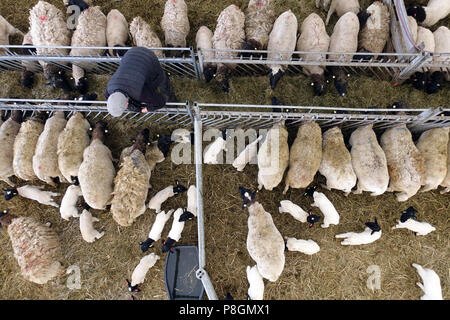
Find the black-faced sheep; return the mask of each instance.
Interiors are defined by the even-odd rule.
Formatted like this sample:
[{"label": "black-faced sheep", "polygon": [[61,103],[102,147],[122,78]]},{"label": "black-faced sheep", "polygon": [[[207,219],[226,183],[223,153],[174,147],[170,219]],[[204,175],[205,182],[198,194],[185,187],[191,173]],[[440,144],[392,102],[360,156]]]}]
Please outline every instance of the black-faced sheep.
[{"label": "black-faced sheep", "polygon": [[[198,51],[202,49],[208,49],[213,49],[213,32],[209,28],[205,26],[201,26],[197,32],[196,37],[196,47]],[[217,65],[213,63],[203,63],[203,73],[206,83],[209,83],[214,77],[215,73],[217,69]],[[208,59],[213,59],[215,56],[215,52],[206,50],[204,51],[202,50],[201,53],[204,57]]]},{"label": "black-faced sheep", "polygon": [[0,180],[4,181],[12,187],[16,186],[8,178],[14,175],[13,163],[14,155],[14,145],[15,139],[20,129],[22,120],[22,112],[17,110],[13,110],[11,114],[10,118],[3,123],[0,128]]},{"label": "black-faced sheep", "polygon": [[[123,14],[117,9],[113,9],[107,14],[106,37],[108,47],[125,47],[128,39],[129,30],[127,21]],[[123,56],[126,52],[125,50],[117,49],[109,49],[109,54],[112,56]]]},{"label": "black-faced sheep", "polygon": [[[161,27],[164,32],[165,36],[165,46],[168,47],[182,48],[186,47],[186,38],[189,33],[190,29],[187,6],[184,0],[167,0],[165,4],[164,12],[163,16],[161,20]],[[177,56],[181,53],[174,51],[167,51],[173,55]]]},{"label": "black-faced sheep", "polygon": [[[160,40],[149,24],[139,16],[133,19],[130,25],[129,31],[133,39],[135,45],[139,47],[155,48],[161,48],[162,44]],[[163,58],[164,54],[162,50],[152,50],[158,58]]]},{"label": "black-faced sheep", "polygon": [[271,31],[275,20],[275,16],[273,10],[273,5],[270,0],[250,0],[248,6],[245,11],[245,28],[246,40],[243,46],[243,50],[264,50],[267,48],[269,37]]},{"label": "black-faced sheep", "polygon": [[435,25],[438,21],[447,17],[450,13],[450,1],[446,0],[429,0],[427,6],[414,5],[408,8],[407,14],[417,20],[417,22],[423,26],[428,27]]}]

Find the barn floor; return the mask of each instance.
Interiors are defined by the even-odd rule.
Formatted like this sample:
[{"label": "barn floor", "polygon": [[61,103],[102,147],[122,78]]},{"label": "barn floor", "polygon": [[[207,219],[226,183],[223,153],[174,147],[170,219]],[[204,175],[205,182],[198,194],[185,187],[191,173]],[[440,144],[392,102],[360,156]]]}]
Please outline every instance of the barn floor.
[{"label": "barn floor", "polygon": [[[318,225],[311,228],[294,220],[290,215],[278,213],[279,200],[289,199],[308,210],[312,201],[304,197],[302,190],[292,190],[282,196],[283,183],[273,191],[260,191],[256,197],[272,215],[275,223],[283,236],[315,240],[321,248],[320,252],[312,256],[287,251],[285,268],[277,283],[265,282],[265,299],[384,299],[418,299],[423,293],[415,283],[421,279],[410,263],[417,263],[436,271],[440,277],[444,299],[450,299],[450,252],[449,195],[442,195],[437,191],[418,194],[405,203],[398,203],[390,192],[378,197],[370,197],[367,193],[345,197],[342,193],[324,191],[341,215],[341,223],[324,230]],[[77,265],[81,271],[81,290],[71,290],[66,286],[67,274],[46,285],[37,285],[26,281],[22,278],[6,232],[0,232],[0,242],[4,244],[0,252],[0,299],[131,299],[125,283],[143,255],[138,243],[146,238],[155,214],[149,210],[129,228],[119,227],[107,211],[92,211],[101,221],[95,226],[106,235],[91,245],[81,239],[77,220],[63,221],[57,209],[17,198],[7,202],[1,197],[0,209],[9,207],[15,215],[33,216],[44,223],[49,222],[61,238],[65,266]],[[440,93],[429,96],[406,85],[394,87],[388,82],[365,77],[356,76],[350,79],[349,94],[344,98],[337,98],[333,87],[322,97],[313,97],[306,76],[284,77],[275,91],[271,92],[267,77],[232,78],[230,94],[224,95],[218,87],[186,79],[173,79],[173,85],[179,100],[228,103],[269,104],[273,94],[291,105],[345,106],[349,107],[386,106],[394,101],[403,100],[412,108],[449,106],[450,97],[449,82]],[[241,201],[237,190],[240,185],[256,188],[257,167],[251,164],[241,174],[229,165],[203,166],[207,270],[219,298],[229,292],[237,299],[245,299],[248,285],[245,271],[246,265],[255,265],[246,248],[247,224],[248,212],[241,210]],[[106,14],[111,8],[119,8],[130,22],[135,15],[140,15],[154,26],[159,36],[163,39],[157,17],[161,17],[164,7],[164,0],[119,2],[102,0],[93,2],[102,6]],[[192,29],[187,42],[193,46],[196,31],[201,24],[213,29],[219,12],[232,2],[244,9],[248,1],[209,1],[207,6],[204,1],[187,1]],[[195,165],[175,165],[167,158],[163,163],[157,165],[152,175],[150,197],[177,179],[186,186],[195,183]],[[40,76],[33,90],[24,89],[18,85],[19,72],[1,72],[0,77],[0,97],[57,98],[62,92],[44,86],[44,80]],[[373,244],[355,247],[344,247],[333,237],[338,233],[363,230],[365,222],[377,217],[383,232],[382,238]],[[154,250],[161,258],[148,274],[138,299],[167,299],[164,283],[164,256],[159,242]],[[412,204],[418,211],[418,220],[430,222],[437,230],[424,237],[416,236],[406,230],[390,230],[400,216],[400,212]],[[27,10],[38,1],[4,0],[0,3],[0,14],[22,31],[27,30]],[[107,143],[116,158],[139,129],[124,123],[112,125]],[[300,1],[276,1],[277,14],[292,8],[300,22],[311,12],[320,12],[314,6],[314,0]],[[186,223],[179,245],[197,245],[197,224],[195,220]],[[381,289],[373,292],[367,288],[366,282],[370,275],[366,270],[370,265],[379,265],[381,272]],[[97,93],[102,100],[108,76],[93,76],[89,81],[91,91]],[[177,208],[186,204],[184,195],[164,203],[163,209]],[[150,127],[153,132],[170,133],[168,128]],[[171,219],[164,229],[163,238],[167,237]],[[55,189],[63,195],[67,184]],[[316,182],[324,182],[323,177],[316,175]],[[50,1],[62,8],[62,1]],[[335,16],[330,23],[330,29],[336,21]],[[450,26],[448,17],[442,24]],[[149,1],[155,6],[147,10]],[[371,2],[362,0],[362,7]],[[405,3],[426,3],[422,0]],[[16,179],[18,185],[26,184]],[[2,188],[9,187],[2,182]],[[320,11],[323,18],[326,12]]]}]

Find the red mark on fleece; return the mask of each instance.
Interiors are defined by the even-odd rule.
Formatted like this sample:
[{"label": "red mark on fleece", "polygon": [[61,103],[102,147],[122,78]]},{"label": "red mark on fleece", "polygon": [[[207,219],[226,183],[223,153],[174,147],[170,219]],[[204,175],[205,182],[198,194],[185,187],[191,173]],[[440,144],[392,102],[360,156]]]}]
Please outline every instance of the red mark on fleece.
[{"label": "red mark on fleece", "polygon": [[440,168],[439,171],[439,172],[443,172],[444,170],[444,168]]},{"label": "red mark on fleece", "polygon": [[44,16],[42,16],[39,18],[43,21],[46,21],[48,19]]},{"label": "red mark on fleece", "polygon": [[42,166],[38,166],[38,170],[41,170],[42,168]]},{"label": "red mark on fleece", "polygon": [[263,6],[265,4],[262,2],[258,2],[257,5],[259,7]]},{"label": "red mark on fleece", "polygon": [[176,0],[172,0],[173,3],[176,3]]}]

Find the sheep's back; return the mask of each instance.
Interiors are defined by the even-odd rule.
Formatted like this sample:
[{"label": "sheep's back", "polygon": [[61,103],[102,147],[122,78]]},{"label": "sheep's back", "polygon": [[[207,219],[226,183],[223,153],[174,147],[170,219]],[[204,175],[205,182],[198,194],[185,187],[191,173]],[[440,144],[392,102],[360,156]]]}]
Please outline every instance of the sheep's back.
[{"label": "sheep's back", "polygon": [[[140,17],[138,16],[133,19],[130,25],[130,32],[133,38],[135,45],[149,48],[156,47],[162,47],[162,44],[160,40],[149,24]],[[163,58],[163,54],[162,50],[154,50],[155,55],[159,58]]]},{"label": "sheep's back", "polygon": [[[450,29],[444,26],[440,26],[433,34],[434,36],[435,48],[434,53],[450,53]],[[432,58],[434,63],[441,63],[447,60],[448,62],[449,56],[440,56],[436,55]],[[443,68],[445,73],[446,80],[450,82],[450,68]],[[434,68],[430,71],[439,71],[439,68]]]},{"label": "sheep's back", "polygon": [[165,6],[165,8],[163,16],[161,20],[161,26],[165,34],[165,42],[166,46],[171,45],[174,47],[186,47],[186,37],[189,33],[190,29],[189,21],[187,12],[188,12],[187,6],[184,0],[167,0]]},{"label": "sheep's back", "polygon": [[359,47],[373,53],[381,53],[385,46],[389,37],[390,25],[390,14],[388,9],[386,5],[379,1],[376,1],[370,5],[367,10],[371,15],[367,21],[365,25],[359,33]]},{"label": "sheep's back", "polygon": [[[126,19],[120,11],[116,9],[112,9],[107,16],[106,31],[106,38],[108,47],[113,47],[116,45],[125,46],[128,38],[128,23]],[[110,55],[113,55],[112,50],[110,50]]]},{"label": "sheep's back", "polygon": [[250,0],[249,4],[245,12],[245,32],[247,41],[252,40],[256,42],[260,45],[260,50],[264,50],[267,46],[269,38],[269,34],[272,29],[275,20],[275,16],[273,10],[270,0]]},{"label": "sheep's back", "polygon": [[[245,32],[244,28],[245,22],[245,14],[235,5],[230,5],[221,12],[217,20],[217,24],[212,39],[214,49],[231,49],[236,50],[241,49],[243,43],[245,39]],[[216,52],[216,58],[232,58],[237,56],[236,52],[232,53],[226,52]]]},{"label": "sheep's back", "polygon": [[[196,35],[196,39],[197,51],[200,49],[211,49],[213,48],[213,44],[212,40],[213,36],[213,32],[207,27],[205,26],[201,26],[198,30]],[[215,55],[213,51],[202,51],[202,55],[207,58],[212,59]]]},{"label": "sheep's back", "polygon": [[[348,12],[339,19],[334,28],[330,40],[329,52],[356,52],[358,47],[359,21],[357,16],[352,12]],[[328,57],[334,60],[338,59],[340,55],[333,54]],[[352,57],[347,55],[342,58],[347,61],[352,59]]]},{"label": "sheep's back", "polygon": [[[268,44],[267,49],[268,51],[289,51],[283,53],[269,52],[267,59],[270,60],[288,60],[292,57],[292,53],[295,49],[297,41],[297,36],[298,24],[296,16],[289,10],[280,15],[275,21],[271,32],[270,32]],[[287,68],[287,65],[282,65],[281,67],[283,70]]]},{"label": "sheep's back", "polygon": [[21,124],[9,118],[1,125],[0,130],[0,177],[8,177],[14,174],[13,168],[14,146],[14,142],[17,135],[20,129]]}]

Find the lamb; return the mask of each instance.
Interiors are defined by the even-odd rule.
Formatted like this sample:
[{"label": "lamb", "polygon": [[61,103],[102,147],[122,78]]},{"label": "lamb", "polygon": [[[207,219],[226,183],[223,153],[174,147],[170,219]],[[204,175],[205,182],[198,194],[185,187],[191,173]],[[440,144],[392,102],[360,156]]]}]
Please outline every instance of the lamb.
[{"label": "lamb", "polygon": [[376,217],[374,222],[369,222],[365,223],[366,227],[363,232],[357,233],[353,232],[349,232],[341,234],[334,236],[337,238],[345,238],[341,243],[343,245],[361,245],[368,244],[372,243],[380,238],[382,234],[381,228],[378,224]]},{"label": "lamb", "polygon": [[70,217],[78,218],[80,215],[76,206],[78,199],[82,194],[80,186],[78,180],[77,183],[70,185],[67,189],[61,201],[60,210],[61,218],[68,221]]},{"label": "lamb", "polygon": [[[165,34],[165,43],[166,47],[177,47],[182,48],[186,47],[186,38],[189,33],[190,29],[187,6],[184,0],[167,0],[165,4],[164,12],[163,16],[161,20],[161,27]],[[172,51],[172,53],[176,53]]]},{"label": "lamb", "polygon": [[[341,16],[335,25],[330,40],[329,52],[352,53],[357,52],[358,44],[358,36],[360,28],[360,23],[356,14],[352,12],[348,12]],[[342,67],[330,67],[330,70],[333,76],[335,86],[340,96],[345,96],[348,79],[351,75],[345,73]],[[344,62],[353,59],[350,55],[331,54],[327,57],[331,60]]]},{"label": "lamb", "polygon": [[[450,28],[443,26],[441,26],[433,33],[435,45],[434,51],[435,55],[433,57],[433,63],[437,64],[444,63],[448,60],[448,56],[443,55],[441,56],[437,54],[450,52]],[[432,72],[432,80],[427,85],[427,93],[435,93],[442,89],[442,83],[445,76],[446,81],[450,81],[450,72],[449,68],[442,68],[442,70],[438,68],[431,68],[430,72]]]},{"label": "lamb", "polygon": [[443,300],[441,286],[439,277],[435,271],[431,269],[424,268],[420,265],[413,263],[412,266],[417,269],[417,271],[422,279],[423,283],[417,282],[415,283],[423,290],[424,294],[420,299],[423,300]]},{"label": "lamb", "polygon": [[42,204],[51,206],[56,207],[60,206],[53,201],[52,197],[59,196],[59,193],[56,193],[48,191],[43,191],[43,186],[37,186],[26,185],[13,189],[5,189],[4,194],[5,200],[9,200],[16,196],[20,196],[26,198],[37,201]]},{"label": "lamb", "polygon": [[293,203],[292,201],[288,200],[281,200],[280,203],[279,212],[282,213],[288,213],[295,219],[303,223],[307,222],[308,213],[304,211],[301,207]]},{"label": "lamb", "polygon": [[184,192],[188,190],[176,180],[175,186],[171,185],[160,191],[149,200],[148,207],[150,209],[154,209],[158,214],[161,210],[161,205],[169,198],[175,196]]},{"label": "lamb", "polygon": [[[24,36],[24,35],[21,31],[10,24],[4,17],[0,15],[0,45],[9,45],[9,37],[17,35]],[[0,54],[4,54],[5,53],[5,49],[0,49]]]},{"label": "lamb", "polygon": [[340,128],[336,126],[324,132],[322,139],[323,142],[322,147],[322,160],[320,164],[319,171],[322,175],[326,177],[326,186],[324,186],[327,190],[335,189],[343,191],[347,196],[351,191],[351,190],[356,184],[357,178],[352,165],[351,155],[344,143],[344,138]]},{"label": "lamb", "polygon": [[282,236],[276,227],[270,214],[264,210],[263,206],[259,202],[255,201],[255,197],[256,193],[239,186],[240,195],[243,201],[243,207],[248,208],[249,213],[248,224],[247,247],[250,257],[256,262],[258,271],[262,277],[274,282],[278,279],[284,269],[285,261],[285,257],[284,252],[285,248],[285,244]]},{"label": "lamb", "polygon": [[106,127],[106,123],[100,121],[97,122],[93,131],[90,145],[84,150],[83,157],[83,161],[79,169],[78,178],[84,199],[87,204],[94,209],[104,210],[111,199],[111,195],[113,191],[113,182],[116,172],[112,160],[112,155],[110,149],[104,145],[105,135],[108,131]]},{"label": "lamb", "polygon": [[148,239],[143,242],[140,242],[141,251],[145,253],[149,248],[153,248],[154,247],[153,243],[159,240],[161,237],[162,232],[166,223],[170,218],[174,210],[170,210],[166,213],[165,211],[161,211],[157,214],[154,222],[148,235]]},{"label": "lamb", "polygon": [[[268,51],[267,60],[276,60],[287,61],[291,60],[292,54],[296,47],[298,24],[295,14],[290,10],[283,12],[275,21],[271,33],[270,32],[267,48]],[[273,91],[286,70],[288,66],[287,64],[276,64],[272,65],[268,65],[271,71],[270,76],[270,84]]]},{"label": "lamb", "polygon": [[364,191],[372,192],[371,195],[376,196],[383,194],[387,190],[389,182],[389,177],[386,156],[382,148],[378,143],[376,135],[372,128],[372,123],[358,128],[351,134],[349,142],[351,146],[351,155],[353,168],[358,179],[357,190],[352,192],[355,194],[360,194]]},{"label": "lamb", "polygon": [[417,217],[415,215],[416,211],[413,207],[409,207],[408,209],[402,212],[402,216],[397,225],[392,228],[393,229],[405,228],[413,231],[415,235],[420,235],[424,236],[431,232],[437,229],[430,224],[425,222],[420,222],[416,221]]},{"label": "lamb", "polygon": [[56,183],[51,179],[59,176],[60,182],[67,182],[60,171],[58,165],[57,145],[59,136],[64,129],[67,123],[64,112],[60,111],[56,111],[45,123],[43,132],[41,134],[38,139],[34,155],[32,159],[33,169],[35,174],[38,178],[40,180],[55,187]]},{"label": "lamb", "polygon": [[280,184],[283,178],[284,174],[289,162],[288,133],[283,122],[275,125],[267,132],[265,140],[262,144],[258,152],[257,158],[258,160],[258,189],[261,190],[263,186],[267,190],[271,191]]},{"label": "lamb", "polygon": [[[71,37],[64,14],[56,6],[44,1],[39,1],[30,11],[29,21],[30,25],[30,32],[32,39],[32,43],[36,46],[71,46]],[[42,61],[39,61],[44,70],[44,75],[48,82],[50,84],[57,88],[61,88],[66,91],[70,91],[70,87],[65,76],[65,72],[61,66]],[[66,56],[69,54],[69,49],[53,48],[36,48],[37,55],[53,56],[51,55]],[[58,64],[67,65],[65,61]]]},{"label": "lamb", "polygon": [[[326,24],[327,26],[331,17],[335,11],[339,18],[340,17],[349,12],[354,13],[355,15],[359,13],[360,11],[360,7],[359,0],[332,0],[331,3],[327,16],[326,20]],[[316,5],[317,7],[317,2]]]},{"label": "lamb", "polygon": [[183,231],[185,222],[179,222],[180,218],[184,211],[182,208],[178,208],[174,213],[173,216],[173,220],[171,228],[168,235],[168,239],[167,240],[162,242],[163,246],[162,247],[162,252],[164,253],[169,251],[173,253],[173,249],[174,243],[179,241],[180,240],[182,231]]},{"label": "lamb", "polygon": [[[202,50],[205,49],[213,49],[213,32],[209,28],[205,26],[201,26],[198,30],[196,36],[196,45],[197,51],[201,51],[202,57],[209,59],[214,59],[215,55],[214,51],[210,50]],[[213,63],[203,63],[203,73],[206,83],[209,83],[214,77],[217,69],[217,65]]]},{"label": "lamb", "polygon": [[315,201],[310,206],[318,207],[324,216],[324,223],[320,226],[323,228],[327,228],[331,225],[335,225],[339,224],[340,217],[339,214],[331,202],[326,196],[326,195],[320,192],[314,191],[312,196]]},{"label": "lamb", "polygon": [[[99,6],[94,6],[82,11],[78,18],[78,23],[76,29],[73,33],[71,41],[71,47],[103,47],[107,46],[106,35],[107,18],[102,12]],[[74,79],[75,89],[76,89],[83,94],[87,92],[86,71],[92,70],[96,66],[91,63],[77,63],[72,65],[72,75]],[[70,56],[90,56],[103,55],[103,50],[102,49],[72,48],[70,52]]]},{"label": "lamb", "polygon": [[425,165],[426,169],[424,186],[419,192],[425,192],[437,189],[439,185],[443,182],[447,174],[447,159],[450,127],[446,127],[442,128],[435,128],[423,132],[416,143],[416,145],[425,160]]},{"label": "lamb", "polygon": [[310,239],[311,240],[303,240],[290,237],[288,237],[286,243],[286,247],[288,251],[297,251],[308,255],[312,255],[320,251],[320,248],[318,244],[314,241]]},{"label": "lamb", "polygon": [[159,256],[153,253],[143,257],[135,268],[132,274],[132,279],[131,283],[127,278],[126,282],[127,280],[128,287],[130,292],[139,292],[140,290],[138,286],[138,285],[143,283],[145,279],[145,277],[149,269],[153,267],[160,258]]},{"label": "lamb", "polygon": [[[130,29],[129,30],[132,37],[135,45],[137,46],[151,48],[161,48],[162,44],[156,33],[153,30],[150,25],[139,16],[136,16],[132,21],[130,25]],[[152,50],[158,58],[163,58],[164,55],[162,50]]]},{"label": "lamb", "polygon": [[441,184],[441,186],[445,188],[440,193],[442,194],[450,192],[450,138],[449,140],[448,150],[447,161],[447,174],[445,178]]},{"label": "lamb", "polygon": [[[297,51],[314,52],[327,52],[330,44],[330,38],[326,31],[324,21],[315,13],[311,13],[303,22],[300,30],[301,34],[297,42]],[[303,71],[307,76],[311,77],[311,86],[313,87],[315,96],[321,96],[325,91],[327,82],[324,75],[325,68],[322,66],[308,66],[303,66]],[[310,54],[299,54],[300,58],[309,61],[326,60],[326,54]]]},{"label": "lamb", "polygon": [[9,213],[9,209],[0,214],[0,222],[2,227],[7,227],[7,231],[11,241],[15,259],[16,259],[20,267],[22,276],[27,280],[39,284],[45,284],[49,281],[60,275],[64,272],[60,261],[62,260],[61,245],[56,233],[48,227],[31,217],[17,217]]},{"label": "lamb", "polygon": [[126,156],[121,164],[121,167],[114,180],[114,185],[113,198],[111,204],[111,212],[115,221],[122,226],[129,226],[141,215],[146,211],[146,200],[150,183],[151,169],[145,157],[146,147],[149,142],[149,129],[144,129],[137,135],[135,144],[133,146],[134,149],[129,156]]},{"label": "lamb", "polygon": [[269,34],[271,31],[275,20],[275,16],[273,10],[273,4],[268,0],[250,0],[245,12],[245,28],[246,40],[242,49],[249,50],[265,50],[267,47],[269,38]]},{"label": "lamb", "polygon": [[388,191],[397,192],[396,196],[398,201],[405,201],[416,194],[424,183],[425,171],[425,161],[422,155],[415,145],[413,141],[411,132],[407,128],[405,124],[396,127],[387,129],[380,138],[381,145],[386,157],[390,181]]},{"label": "lamb", "polygon": [[[107,47],[125,47],[128,39],[128,32],[129,34],[128,24],[126,19],[120,11],[116,9],[112,9],[107,16],[106,33]],[[126,51],[119,49],[109,49],[109,54],[112,56],[123,56]]]},{"label": "lamb", "polygon": [[247,295],[247,299],[254,300],[263,300],[264,290],[264,283],[263,279],[258,270],[257,265],[253,266],[254,267],[247,266],[246,271],[247,277],[249,284],[248,292]]},{"label": "lamb", "polygon": [[[217,24],[212,38],[213,44],[213,48],[219,50],[236,50],[241,49],[245,39],[245,15],[240,9],[240,8],[233,4],[224,9],[220,14],[217,20]],[[215,78],[224,93],[229,93],[229,79],[231,75],[231,71],[237,66],[234,64],[228,64],[218,63]],[[232,59],[237,57],[237,52],[231,52],[215,51],[215,59]]]},{"label": "lamb", "polygon": [[61,133],[58,138],[57,146],[58,166],[62,174],[68,182],[78,175],[79,168],[83,160],[83,152],[88,147],[90,140],[88,133],[90,126],[89,122],[84,117],[82,113],[77,112],[68,120],[64,129]]},{"label": "lamb", "polygon": [[100,239],[104,234],[104,232],[100,232],[96,230],[93,226],[93,223],[96,222],[101,221],[97,218],[92,216],[92,215],[89,210],[91,208],[85,203],[82,204],[83,209],[82,213],[79,218],[80,218],[79,223],[80,221],[80,229],[83,240],[89,243],[93,243],[96,239]]},{"label": "lamb", "polygon": [[408,8],[407,12],[408,16],[412,16],[421,25],[426,27],[430,27],[434,25],[439,21],[447,17],[450,13],[450,2],[447,0],[429,0],[427,6],[414,5]]},{"label": "lamb", "polygon": [[18,110],[13,110],[11,114],[10,118],[3,123],[0,128],[0,180],[4,181],[4,182],[13,187],[16,185],[8,178],[14,175],[13,165],[14,149],[14,145],[15,139],[20,129],[22,120],[22,112]]},{"label": "lamb", "polygon": [[234,165],[232,166],[238,170],[236,171],[242,172],[247,164],[253,160],[257,155],[257,144],[262,140],[263,136],[264,135],[260,135],[258,138],[246,146],[246,147],[238,156],[234,161],[232,165]]},{"label": "lamb", "polygon": [[197,208],[198,210],[197,203],[197,190],[195,185],[191,185],[188,189],[187,194],[187,206],[186,210],[180,217],[180,222],[182,222],[192,220],[196,217],[197,217]]},{"label": "lamb", "polygon": [[214,142],[209,145],[205,148],[204,157],[204,163],[207,164],[217,164],[219,163],[218,156],[222,151],[227,151],[226,144],[226,136],[225,131],[222,133],[222,137],[217,137]]}]

